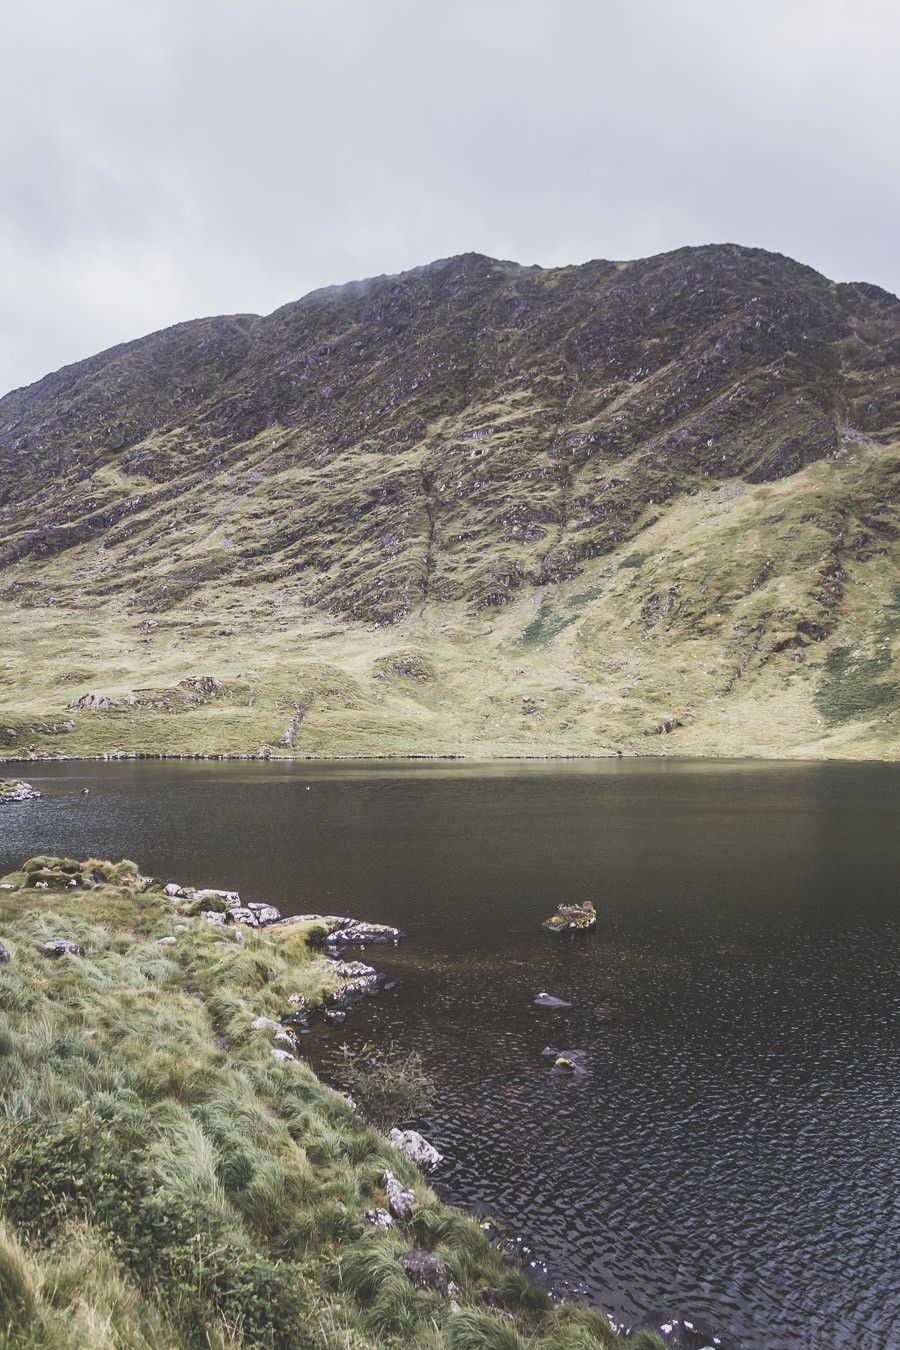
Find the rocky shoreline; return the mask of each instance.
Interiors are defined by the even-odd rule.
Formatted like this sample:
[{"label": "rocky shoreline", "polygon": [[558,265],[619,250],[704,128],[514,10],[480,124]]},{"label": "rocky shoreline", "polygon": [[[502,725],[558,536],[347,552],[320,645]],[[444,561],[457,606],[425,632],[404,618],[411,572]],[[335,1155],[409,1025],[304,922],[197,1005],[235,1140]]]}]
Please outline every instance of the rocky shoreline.
[{"label": "rocky shoreline", "polygon": [[[189,886],[172,880],[162,883],[141,874],[134,864],[37,857],[0,883],[0,903],[8,892],[51,899],[53,911],[80,906],[79,900],[119,893],[140,907],[145,897],[162,912],[164,931],[154,936],[155,945],[174,958],[183,944],[192,965],[197,942],[238,958],[256,935],[268,942],[281,957],[314,949],[326,963],[315,989],[284,991],[280,1003],[243,994],[236,1001],[241,1024],[267,1047],[271,1061],[287,1072],[304,1070],[300,1037],[310,1034],[315,1019],[332,1026],[342,1023],[350,1006],[376,993],[384,979],[371,964],[346,957],[347,947],[398,944],[405,936],[399,929],[346,916],[306,913],[284,917],[276,906],[260,901],[244,901],[237,890]],[[361,1216],[371,1231],[397,1232],[414,1226],[423,1203],[396,1162],[378,1172],[379,1197]],[[459,1290],[444,1259],[419,1243],[395,1259],[414,1289],[435,1295],[455,1306]],[[690,1321],[672,1318],[651,1335],[646,1328],[625,1328],[604,1314],[622,1343],[690,1350],[723,1345],[718,1337],[705,1334]],[[80,965],[92,959],[91,944],[80,926],[57,919],[39,946],[40,955],[62,969],[71,960]],[[443,1162],[442,1152],[415,1130],[394,1127],[387,1132],[387,1145],[421,1173],[429,1173]],[[507,1237],[489,1220],[479,1225],[487,1242],[511,1269],[520,1269],[527,1253],[520,1240]],[[7,969],[19,959],[16,942],[0,941],[0,967]],[[502,1307],[504,1298],[492,1287],[484,1290],[480,1301],[488,1307]],[[547,994],[534,1001],[549,1007],[560,1003]],[[352,1112],[357,1104],[343,1096]]]}]

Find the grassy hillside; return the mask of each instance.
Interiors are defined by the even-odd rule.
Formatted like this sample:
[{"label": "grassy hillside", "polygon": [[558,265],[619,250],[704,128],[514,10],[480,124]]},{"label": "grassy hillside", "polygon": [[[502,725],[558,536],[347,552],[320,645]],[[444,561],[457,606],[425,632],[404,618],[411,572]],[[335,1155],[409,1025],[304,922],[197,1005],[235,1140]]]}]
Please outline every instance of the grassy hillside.
[{"label": "grassy hillside", "polygon": [[721,245],[632,262],[543,270],[467,255],[404,274],[316,293],[269,316],[199,320],[101,355],[0,401],[0,754],[56,753],[535,754],[647,753],[895,756],[900,748],[898,630],[900,615],[898,300],[873,287],[837,285],[782,256]]},{"label": "grassy hillside", "polygon": [[[336,1347],[356,1350],[384,1346],[565,1350],[625,1347],[601,1315],[557,1306],[500,1257],[474,1219],[440,1204],[416,1169],[299,1059],[275,1060],[270,1026],[253,1026],[255,1017],[280,1018],[292,992],[314,1005],[337,981],[333,966],[286,930],[247,930],[243,943],[164,895],[161,885],[140,876],[135,865],[35,859],[6,879],[0,900],[0,1345],[11,1350],[145,1350]],[[412,1217],[381,1230],[364,1220],[367,1208],[386,1204],[381,1181],[386,1167],[418,1198]],[[451,1292],[418,1292],[397,1259],[415,1247],[443,1261]],[[78,944],[82,954],[50,957],[42,944],[61,939]],[[649,1350],[662,1342],[646,1333],[627,1344]]]}]

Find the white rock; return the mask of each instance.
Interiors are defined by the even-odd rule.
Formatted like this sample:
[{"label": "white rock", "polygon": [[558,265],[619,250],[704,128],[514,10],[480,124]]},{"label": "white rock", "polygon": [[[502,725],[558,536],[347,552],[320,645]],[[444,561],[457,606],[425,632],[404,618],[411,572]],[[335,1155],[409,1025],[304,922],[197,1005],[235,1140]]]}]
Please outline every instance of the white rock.
[{"label": "white rock", "polygon": [[280,1030],[279,1024],[271,1018],[261,1015],[253,1019],[251,1026],[255,1029],[260,1030],[264,1029],[276,1032]]},{"label": "white rock", "polygon": [[241,902],[239,893],[234,891],[230,891],[211,888],[205,888],[193,892],[193,900],[203,900],[211,897],[215,897],[224,901],[228,907],[239,906]]},{"label": "white rock", "polygon": [[390,1131],[389,1142],[395,1147],[403,1151],[410,1160],[424,1170],[429,1170],[443,1161],[443,1155],[418,1132],[413,1130],[404,1131],[395,1128]]},{"label": "white rock", "polygon": [[173,935],[168,935],[157,939],[157,945],[171,945],[176,943],[177,939]]},{"label": "white rock", "polygon": [[281,1062],[287,1061],[296,1062],[294,1055],[285,1050],[275,1047],[271,1052],[276,1061]]},{"label": "white rock", "polygon": [[203,911],[200,916],[208,923],[214,926],[224,926],[225,922],[225,915],[217,911]]},{"label": "white rock", "polygon": [[382,1208],[373,1208],[366,1211],[364,1216],[367,1222],[381,1228],[387,1228],[393,1226],[394,1221],[390,1213]]},{"label": "white rock", "polygon": [[408,1220],[416,1207],[417,1203],[414,1193],[404,1188],[401,1183],[391,1171],[385,1170],[382,1179],[382,1184],[386,1194],[391,1215],[395,1218],[402,1221]]},{"label": "white rock", "polygon": [[175,883],[168,883],[164,888],[164,894],[170,898],[185,898],[186,893],[184,889]]}]

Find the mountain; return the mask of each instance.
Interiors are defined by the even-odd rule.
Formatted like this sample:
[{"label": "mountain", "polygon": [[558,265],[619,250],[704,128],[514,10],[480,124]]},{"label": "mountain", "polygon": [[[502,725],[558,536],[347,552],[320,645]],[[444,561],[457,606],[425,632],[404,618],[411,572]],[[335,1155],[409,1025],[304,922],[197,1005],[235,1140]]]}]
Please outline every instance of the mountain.
[{"label": "mountain", "polygon": [[265,317],[238,315],[187,322],[68,367],[0,400],[0,747],[10,754],[128,752],[531,754],[641,753],[893,757],[900,747],[898,450],[900,446],[900,301],[875,286],[838,284],[779,254],[729,245],[685,249],[645,260],[542,269],[467,254],[395,275],[320,290]]}]

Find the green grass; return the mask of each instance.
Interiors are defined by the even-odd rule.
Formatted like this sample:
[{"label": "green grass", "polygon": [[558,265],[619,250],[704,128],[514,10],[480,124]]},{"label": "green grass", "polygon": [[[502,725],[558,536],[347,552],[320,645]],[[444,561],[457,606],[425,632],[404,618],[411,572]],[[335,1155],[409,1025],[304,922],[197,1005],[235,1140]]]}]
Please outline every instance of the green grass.
[{"label": "green grass", "polygon": [[[892,758],[899,754],[896,639],[875,651],[880,616],[900,578],[895,300],[871,287],[839,286],[786,258],[726,244],[618,265],[528,270],[472,255],[286,307],[265,319],[227,318],[182,325],[0,399],[0,755],[129,754],[529,756],[628,753]],[[826,675],[819,700],[810,668]]]},{"label": "green grass", "polygon": [[[264,930],[246,933],[244,944],[222,947],[223,933],[170,900],[134,864],[38,858],[23,864],[0,893],[0,935],[12,957],[0,969],[0,1342],[4,1350],[148,1350],[334,1347],[464,1346],[611,1347],[623,1345],[599,1314],[554,1305],[503,1262],[473,1219],[440,1203],[413,1166],[302,1061],[277,1063],[269,1033],[250,1026],[259,1013],[277,1018],[292,991],[314,1003],[334,986],[331,966],[303,941],[279,942]],[[416,1244],[436,1252],[456,1287],[452,1299],[417,1295],[396,1258]],[[388,1166],[421,1202],[409,1223],[375,1231],[363,1219],[364,1210],[385,1201],[379,1183]],[[57,936],[79,941],[86,956],[50,960],[40,944]],[[503,1312],[485,1311],[483,1290],[499,1291]],[[382,1093],[375,1113],[383,1126],[391,1118]],[[175,932],[177,943],[160,947],[156,938]]]}]

